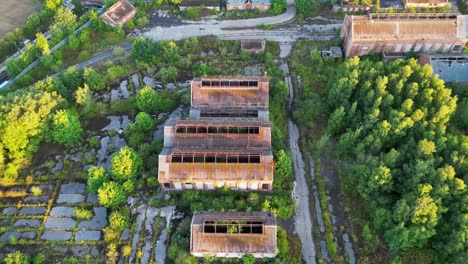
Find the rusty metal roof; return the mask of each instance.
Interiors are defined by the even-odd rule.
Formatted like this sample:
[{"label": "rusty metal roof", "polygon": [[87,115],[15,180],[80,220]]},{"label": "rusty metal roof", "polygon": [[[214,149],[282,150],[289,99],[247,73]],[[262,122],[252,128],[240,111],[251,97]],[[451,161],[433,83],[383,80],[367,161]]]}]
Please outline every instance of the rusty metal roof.
[{"label": "rusty metal roof", "polygon": [[[114,26],[117,24],[121,25],[125,23],[133,17],[136,11],[135,7],[126,0],[120,0],[110,7],[105,13],[100,16],[100,18],[110,25]],[[132,14],[134,14],[130,17],[128,16]]]},{"label": "rusty metal roof", "polygon": [[207,107],[214,108],[225,107],[260,108],[267,108],[269,100],[269,79],[266,77],[256,77],[243,76],[239,77],[209,77],[197,78],[192,81],[192,95],[191,105],[195,108]]},{"label": "rusty metal roof", "polygon": [[345,23],[351,24],[351,34],[353,39],[367,40],[404,39],[451,39],[466,38],[465,32],[467,27],[464,16],[459,16],[452,14],[372,14],[363,16],[352,16],[351,19],[344,19]]},{"label": "rusty metal roof", "polygon": [[191,228],[190,247],[191,253],[205,253],[209,254],[226,253],[238,253],[247,254],[262,253],[270,255],[277,255],[277,227],[275,217],[273,213],[263,212],[198,212],[193,215]]}]

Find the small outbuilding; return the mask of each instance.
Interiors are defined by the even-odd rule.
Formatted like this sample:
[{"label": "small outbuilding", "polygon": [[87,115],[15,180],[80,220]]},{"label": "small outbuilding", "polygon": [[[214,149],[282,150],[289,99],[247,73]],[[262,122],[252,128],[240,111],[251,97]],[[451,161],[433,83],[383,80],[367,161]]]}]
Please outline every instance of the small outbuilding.
[{"label": "small outbuilding", "polygon": [[130,4],[127,0],[120,0],[113,5],[104,13],[99,17],[107,24],[112,26],[113,27],[118,26],[122,26],[127,22],[131,20],[136,14],[136,10],[134,6]]},{"label": "small outbuilding", "polygon": [[271,5],[271,1],[269,0],[227,0],[226,3],[226,10],[229,11],[238,9],[241,10],[252,10],[257,8],[262,11],[266,11],[270,9]]},{"label": "small outbuilding", "polygon": [[244,51],[249,52],[255,54],[262,52],[265,50],[265,41],[263,40],[241,40],[241,51]]},{"label": "small outbuilding", "polygon": [[247,254],[251,254],[256,258],[274,258],[277,254],[277,225],[274,213],[264,212],[199,212],[194,214],[191,226],[190,249],[191,254],[197,257],[202,257],[209,255],[219,257],[225,257],[240,258]]}]

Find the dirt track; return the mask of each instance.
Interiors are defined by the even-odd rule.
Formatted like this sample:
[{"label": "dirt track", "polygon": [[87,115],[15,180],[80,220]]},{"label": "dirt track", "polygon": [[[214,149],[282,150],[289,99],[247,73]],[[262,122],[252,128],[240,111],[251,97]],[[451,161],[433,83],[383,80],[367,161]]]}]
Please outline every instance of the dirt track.
[{"label": "dirt track", "polygon": [[0,38],[4,36],[7,33],[22,25],[33,12],[39,10],[39,5],[33,0],[2,0],[0,7]]}]

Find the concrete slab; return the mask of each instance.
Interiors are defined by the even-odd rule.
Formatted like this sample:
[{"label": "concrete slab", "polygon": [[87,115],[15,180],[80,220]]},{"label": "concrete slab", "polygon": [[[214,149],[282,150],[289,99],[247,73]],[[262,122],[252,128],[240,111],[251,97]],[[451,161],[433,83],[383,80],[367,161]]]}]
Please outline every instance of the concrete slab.
[{"label": "concrete slab", "polygon": [[121,239],[123,241],[127,241],[130,237],[130,229],[126,228],[128,229],[126,229],[122,232],[120,240]]},{"label": "concrete slab", "polygon": [[107,131],[111,130],[116,131],[120,129],[121,125],[121,117],[119,116],[107,116],[106,118],[110,120],[110,123],[105,127],[100,130],[103,131]]},{"label": "concrete slab", "polygon": [[3,215],[8,216],[12,216],[16,213],[17,209],[16,207],[7,207],[3,209],[2,214]]},{"label": "concrete slab", "polygon": [[75,241],[79,242],[80,241],[97,241],[101,239],[101,231],[85,230],[80,230],[76,233],[75,237]]},{"label": "concrete slab", "polygon": [[63,163],[62,159],[59,159],[54,167],[52,168],[51,173],[54,173],[59,171],[63,169]]},{"label": "concrete slab", "polygon": [[70,218],[61,218],[49,217],[46,222],[45,225],[46,228],[68,229],[70,229],[75,228],[76,224],[76,221]]},{"label": "concrete slab", "polygon": [[44,231],[43,236],[42,234],[41,239],[46,240],[59,241],[63,241],[70,240],[72,236],[72,232],[70,231],[58,231],[46,230],[48,231]]},{"label": "concrete slab", "polygon": [[27,206],[29,207],[22,207],[19,212],[18,214],[21,215],[40,215],[45,213],[46,211],[46,207],[31,207]]},{"label": "concrete slab", "polygon": [[66,184],[62,184],[60,187],[60,194],[83,194],[85,189],[85,184],[81,183],[70,183]]},{"label": "concrete slab", "polygon": [[71,247],[71,249],[73,256],[80,258],[84,258],[88,255],[97,256],[99,255],[99,252],[95,246],[83,245],[75,245]]},{"label": "concrete slab", "polygon": [[32,204],[47,203],[49,199],[49,196],[28,196],[23,199],[23,202],[27,204]]},{"label": "concrete slab", "polygon": [[95,193],[89,192],[91,193],[88,193],[86,201],[90,203],[96,203],[100,202],[98,200],[97,194]]},{"label": "concrete slab", "polygon": [[15,227],[39,227],[41,223],[42,222],[38,219],[19,219],[12,225]]},{"label": "concrete slab", "polygon": [[57,199],[57,203],[79,203],[84,201],[84,195],[78,194],[59,194],[59,198]]},{"label": "concrete slab", "polygon": [[143,80],[144,84],[149,87],[152,88],[154,88],[154,82],[152,78],[148,77],[144,77]]},{"label": "concrete slab", "polygon": [[14,237],[18,239],[34,239],[36,236],[36,232],[31,231],[25,232],[8,231],[0,235],[0,242],[9,242],[11,237]]},{"label": "concrete slab", "polygon": [[95,215],[92,219],[88,221],[84,221],[80,222],[78,226],[79,228],[96,229],[100,229],[106,227],[108,223],[107,220],[107,209],[104,207],[95,207],[94,209]]},{"label": "concrete slab", "polygon": [[52,216],[58,216],[69,217],[73,217],[74,215],[74,209],[73,207],[63,206],[58,206],[52,208],[49,215]]}]

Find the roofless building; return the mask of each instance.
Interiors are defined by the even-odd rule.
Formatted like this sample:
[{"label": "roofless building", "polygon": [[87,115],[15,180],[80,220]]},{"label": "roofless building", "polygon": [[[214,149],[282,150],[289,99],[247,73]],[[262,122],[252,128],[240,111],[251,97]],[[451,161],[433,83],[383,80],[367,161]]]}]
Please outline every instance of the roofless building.
[{"label": "roofless building", "polygon": [[275,217],[273,213],[263,212],[199,212],[194,214],[191,225],[190,248],[191,254],[198,257],[202,257],[209,255],[219,257],[241,257],[246,254],[250,254],[257,258],[274,258],[277,254],[277,225]]},{"label": "roofless building", "polygon": [[269,83],[267,77],[213,77],[193,80],[191,94],[191,120],[178,120],[164,128],[164,147],[159,156],[158,180],[164,190],[209,190],[226,187],[233,189],[271,191],[273,182],[274,163],[271,147],[271,124],[268,119]]}]

